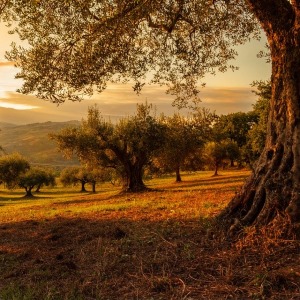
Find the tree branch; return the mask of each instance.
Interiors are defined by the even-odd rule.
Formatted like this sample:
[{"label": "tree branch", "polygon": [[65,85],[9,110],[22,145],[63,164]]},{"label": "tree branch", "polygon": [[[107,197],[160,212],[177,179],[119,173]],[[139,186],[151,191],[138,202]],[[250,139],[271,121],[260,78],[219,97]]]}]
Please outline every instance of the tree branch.
[{"label": "tree branch", "polygon": [[[183,10],[182,2],[178,10],[174,15],[173,19],[171,20],[170,24],[158,24],[154,23],[149,13],[147,16],[148,26],[151,28],[162,29],[169,33],[171,33],[174,29],[178,21],[181,19],[187,22],[186,18],[183,18],[182,12]],[[189,21],[188,23],[190,23]]]}]

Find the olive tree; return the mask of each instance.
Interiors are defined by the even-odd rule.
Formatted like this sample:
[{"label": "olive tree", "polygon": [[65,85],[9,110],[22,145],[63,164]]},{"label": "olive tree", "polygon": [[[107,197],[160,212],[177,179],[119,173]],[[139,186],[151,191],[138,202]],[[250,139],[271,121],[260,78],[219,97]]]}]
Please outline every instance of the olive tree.
[{"label": "olive tree", "polygon": [[96,193],[96,184],[102,182],[110,181],[112,177],[112,174],[110,170],[99,167],[94,167],[86,165],[87,166],[73,167],[68,167],[62,170],[60,177],[60,181],[64,186],[68,186],[72,185],[75,186],[79,184],[81,185],[81,192],[86,192],[86,184],[91,184],[93,193]]},{"label": "olive tree", "polygon": [[14,154],[3,155],[5,156],[0,157],[0,181],[4,183],[9,189],[11,189],[15,188],[18,184],[19,177],[23,174],[28,170],[30,169],[30,165],[29,163],[24,157],[17,153],[12,153]]},{"label": "olive tree", "polygon": [[90,173],[87,169],[80,167],[68,167],[64,169],[63,169],[60,175],[60,181],[63,185],[64,186],[68,186],[72,185],[75,186],[79,184],[81,185],[81,192],[86,192],[86,187],[85,189],[86,184],[90,182]]},{"label": "olive tree", "polygon": [[219,176],[218,171],[220,166],[224,161],[226,159],[232,160],[232,157],[237,157],[239,153],[238,144],[237,146],[236,142],[229,140],[231,139],[225,139],[227,140],[222,140],[217,142],[215,141],[211,141],[205,144],[204,153],[204,154],[209,165],[212,165],[214,169],[214,173],[213,176]]},{"label": "olive tree", "polygon": [[80,127],[64,129],[59,133],[51,135],[58,144],[59,149],[68,154],[75,153],[82,162],[107,168],[112,168],[123,178],[123,190],[130,192],[140,191],[146,189],[143,179],[144,168],[149,164],[153,153],[163,145],[165,128],[157,119],[156,117],[151,115],[151,105],[145,104],[137,105],[137,113],[133,116],[121,119],[115,124],[104,119],[101,115],[97,107],[90,107],[87,120],[83,120]]},{"label": "olive tree", "polygon": [[176,95],[177,102],[182,104],[188,99],[193,100],[197,97],[199,81],[206,72],[225,71],[231,66],[227,63],[237,55],[233,47],[256,37],[260,29],[264,32],[267,38],[272,64],[272,93],[265,146],[256,165],[253,173],[243,188],[233,199],[221,216],[236,225],[231,229],[252,224],[265,224],[272,220],[278,212],[286,212],[294,222],[300,221],[300,91],[299,79],[300,59],[300,0],[162,0],[111,0],[101,1],[93,0],[79,1],[75,0],[61,1],[48,0],[28,1],[14,0],[10,12],[18,22],[18,32],[21,38],[27,40],[28,46],[22,48],[14,47],[8,56],[21,70],[17,76],[25,81],[21,93],[35,93],[38,97],[59,103],[68,99],[77,100],[96,91],[105,89],[107,82],[132,79],[134,83],[134,90],[139,91],[147,80],[146,74],[152,74],[151,82],[167,84],[169,93]]},{"label": "olive tree", "polygon": [[20,175],[18,179],[18,183],[19,187],[24,188],[26,192],[25,197],[33,197],[32,191],[34,187],[39,188],[43,185],[48,186],[54,186],[55,184],[55,176],[50,171],[46,171],[40,168],[36,167],[32,167],[24,173]]},{"label": "olive tree", "polygon": [[87,170],[89,171],[89,181],[92,186],[92,192],[95,193],[96,193],[96,184],[105,182],[112,181],[113,177],[113,173],[114,174],[111,169],[109,169],[101,167],[97,167],[95,168],[91,166],[87,166]]},{"label": "olive tree", "polygon": [[230,163],[233,168],[235,160],[241,163],[243,158],[242,156],[244,149],[248,142],[248,133],[258,122],[259,117],[254,111],[246,112],[242,112],[230,113],[225,115],[221,115],[218,119],[214,125],[214,130],[219,131],[219,135],[222,135],[222,138],[231,140],[233,142],[231,145],[235,143],[238,148],[239,149],[238,153],[233,148],[233,154],[230,159]]},{"label": "olive tree", "polygon": [[165,139],[163,147],[157,153],[156,160],[156,167],[159,167],[169,171],[175,172],[176,176],[176,182],[180,182],[182,181],[180,172],[185,163],[192,165],[191,160],[195,159],[196,154],[199,154],[200,149],[202,149],[208,137],[212,123],[216,116],[207,109],[198,108],[198,109],[186,116],[176,113],[171,116],[162,116],[161,121],[166,127]]}]

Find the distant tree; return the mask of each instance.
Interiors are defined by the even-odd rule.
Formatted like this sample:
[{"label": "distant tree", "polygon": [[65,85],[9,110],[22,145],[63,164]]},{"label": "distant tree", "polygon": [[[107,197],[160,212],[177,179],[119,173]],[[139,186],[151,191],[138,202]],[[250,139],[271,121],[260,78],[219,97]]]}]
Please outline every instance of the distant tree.
[{"label": "distant tree", "polygon": [[100,182],[105,182],[111,180],[111,173],[109,169],[98,168],[94,168],[89,166],[82,166],[78,167],[68,167],[64,169],[61,173],[60,178],[60,182],[65,186],[73,185],[75,186],[79,184],[81,185],[81,192],[86,192],[86,187],[85,189],[86,184],[91,184],[92,188],[92,192],[95,193],[96,191],[96,184]]},{"label": "distant tree", "polygon": [[[216,122],[214,126],[215,135],[219,135],[218,136],[217,140],[228,139],[235,143],[238,148],[233,148],[235,155],[232,155],[230,161],[232,167],[235,161],[240,160],[243,149],[247,143],[248,133],[253,126],[258,122],[258,115],[252,111],[247,113],[243,112],[232,113],[225,115],[221,115]],[[238,149],[238,154],[236,151]]]},{"label": "distant tree", "polygon": [[44,186],[55,186],[56,184],[55,176],[54,171],[41,168],[35,167],[35,168],[37,175],[39,175],[41,179],[39,184],[36,187],[35,193],[36,192],[40,192],[40,189]]},{"label": "distant tree", "polygon": [[5,155],[1,157],[0,158],[0,181],[6,184],[6,186],[10,189],[12,189],[18,185],[18,181],[20,176],[30,169],[30,165],[28,161],[18,153],[14,153],[14,154]]},{"label": "distant tree", "polygon": [[161,168],[168,171],[175,171],[176,175],[176,182],[182,182],[180,171],[186,162],[187,163],[192,164],[191,160],[199,149],[203,147],[207,137],[207,133],[214,117],[214,115],[205,109],[198,110],[198,111],[188,115],[187,117],[176,113],[169,117],[163,116],[161,122],[166,125],[166,135],[164,145],[157,154],[156,163]]},{"label": "distant tree", "polygon": [[87,167],[88,175],[88,180],[89,182],[92,186],[92,192],[95,193],[96,191],[96,184],[98,183],[112,181],[112,170],[108,168],[98,167]]},{"label": "distant tree", "polygon": [[218,115],[210,129],[210,135],[208,141],[205,146],[204,151],[204,155],[209,165],[213,166],[215,171],[213,176],[217,176],[219,167],[225,159],[230,159],[231,162],[235,159],[239,157],[240,153],[237,143],[228,137],[228,130],[225,129],[226,124],[225,120],[225,116],[218,117]]},{"label": "distant tree", "polygon": [[271,92],[271,85],[270,81],[255,81],[252,85],[258,89],[254,92],[258,97],[257,101],[253,106],[253,113],[258,117],[258,122],[252,126],[247,135],[247,143],[244,151],[249,163],[253,165],[254,163],[259,157],[264,148],[266,140],[267,128],[268,116],[270,108]]},{"label": "distant tree", "polygon": [[64,169],[63,169],[60,176],[60,181],[64,186],[68,186],[73,185],[75,186],[79,184],[81,185],[81,192],[86,192],[86,190],[85,185],[90,182],[89,173],[86,168],[80,167],[68,167]]},{"label": "distant tree", "polygon": [[34,187],[40,187],[43,185],[47,186],[51,185],[51,186],[55,185],[55,178],[52,173],[46,172],[46,171],[39,168],[32,167],[27,171],[21,175],[20,176],[18,180],[18,185],[22,188],[24,188],[26,192],[25,197],[33,197],[32,191]]},{"label": "distant tree", "polygon": [[152,106],[147,104],[137,105],[137,113],[133,116],[121,119],[115,124],[109,121],[105,121],[96,107],[89,107],[87,120],[83,120],[80,128],[71,128],[64,130],[57,134],[53,134],[52,138],[57,141],[60,150],[67,154],[75,153],[82,162],[88,162],[106,168],[114,168],[123,179],[123,191],[135,192],[146,189],[143,179],[143,174],[145,166],[150,163],[153,153],[163,145],[165,136],[165,129],[163,125],[159,123],[156,117],[151,115]]},{"label": "distant tree", "polygon": [[214,169],[214,175],[212,176],[219,176],[218,171],[220,166],[224,160],[225,159],[231,159],[234,154],[234,153],[238,153],[238,147],[236,143],[228,139],[229,140],[223,140],[219,142],[208,142],[205,146],[204,152],[207,159],[210,164],[213,165]]},{"label": "distant tree", "polygon": [[225,137],[233,141],[235,141],[239,148],[242,148],[246,144],[247,140],[247,134],[250,129],[258,122],[258,117],[256,113],[252,112],[247,113],[243,112],[237,112],[235,113],[230,113],[226,115],[222,115],[215,126],[218,126],[219,130],[223,132]]}]

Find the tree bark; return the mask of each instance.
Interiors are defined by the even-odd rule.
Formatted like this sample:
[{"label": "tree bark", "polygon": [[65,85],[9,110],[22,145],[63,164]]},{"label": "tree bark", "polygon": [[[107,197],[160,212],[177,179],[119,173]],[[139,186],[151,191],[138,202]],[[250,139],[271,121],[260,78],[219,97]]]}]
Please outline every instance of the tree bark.
[{"label": "tree bark", "polygon": [[86,192],[85,186],[86,182],[85,181],[81,181],[81,192]]},{"label": "tree bark", "polygon": [[39,193],[42,185],[40,184],[39,184],[36,189],[35,192],[38,193]]},{"label": "tree bark", "polygon": [[264,0],[260,1],[248,0],[249,6],[257,17],[266,33],[270,46],[272,62],[272,95],[268,123],[266,145],[254,168],[253,173],[241,190],[232,200],[219,217],[231,224],[231,231],[253,224],[258,225],[268,224],[279,214],[287,214],[293,222],[300,222],[300,51],[299,8],[293,7],[288,1],[280,0],[276,1]]},{"label": "tree bark", "polygon": [[92,182],[92,192],[95,193],[96,193],[96,182]]},{"label": "tree bark", "polygon": [[215,177],[213,176],[218,176],[219,175],[218,173],[219,163],[219,162],[216,158],[215,163],[214,174],[211,176]]},{"label": "tree bark", "polygon": [[24,197],[29,198],[30,198],[34,197],[32,193],[32,190],[33,186],[31,187],[26,187],[25,189],[26,193]]},{"label": "tree bark", "polygon": [[176,173],[176,182],[182,182],[180,171],[180,165],[179,165],[177,166],[176,167],[176,171],[175,169]]},{"label": "tree bark", "polygon": [[147,188],[144,183],[143,180],[143,164],[136,163],[132,164],[127,162],[125,170],[126,172],[126,177],[124,181],[123,190],[123,191],[128,192],[138,192],[142,191],[147,190]]}]

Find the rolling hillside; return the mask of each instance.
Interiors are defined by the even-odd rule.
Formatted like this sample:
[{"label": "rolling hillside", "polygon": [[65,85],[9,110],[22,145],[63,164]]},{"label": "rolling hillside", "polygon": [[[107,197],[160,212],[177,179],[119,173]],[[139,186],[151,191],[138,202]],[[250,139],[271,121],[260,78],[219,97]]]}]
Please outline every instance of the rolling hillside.
[{"label": "rolling hillside", "polygon": [[73,165],[78,163],[75,159],[71,160],[68,160],[63,157],[62,153],[58,152],[55,142],[51,141],[48,136],[49,133],[56,132],[63,128],[79,124],[79,121],[70,121],[68,122],[52,122],[38,123],[23,125],[16,125],[8,123],[0,123],[0,144],[6,153],[18,152],[28,159],[32,164],[43,165],[50,165],[54,167],[64,167],[68,165]]}]

